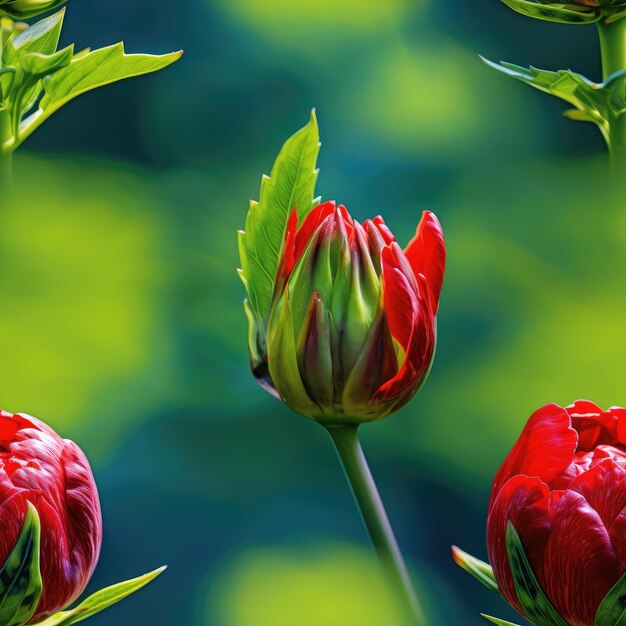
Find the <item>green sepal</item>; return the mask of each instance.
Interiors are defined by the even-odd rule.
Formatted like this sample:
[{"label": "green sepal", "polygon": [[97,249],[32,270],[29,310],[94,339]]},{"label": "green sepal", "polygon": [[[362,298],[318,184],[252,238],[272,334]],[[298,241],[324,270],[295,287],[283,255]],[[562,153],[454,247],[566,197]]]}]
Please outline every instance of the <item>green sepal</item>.
[{"label": "green sepal", "polygon": [[40,522],[38,513],[32,504],[28,502],[28,509],[22,530],[15,546],[0,571],[0,625],[5,626],[22,626],[28,622],[34,614],[40,599],[42,591],[42,579],[40,571]]},{"label": "green sepal", "polygon": [[74,608],[57,613],[36,624],[35,626],[67,626],[84,620],[102,611],[134,593],[152,581],[164,571],[167,567],[162,567],[139,577],[119,583],[96,592]]},{"label": "green sepal", "polygon": [[68,0],[13,0],[0,7],[0,16],[6,16],[15,19],[23,20],[31,18],[46,12],[55,10],[65,4]]},{"label": "green sepal", "polygon": [[497,618],[484,614],[481,613],[482,618],[483,617],[494,624],[498,626],[520,626],[518,625],[508,621]]},{"label": "green sepal", "polygon": [[622,115],[626,109],[626,103],[624,97],[624,92],[626,81],[626,71],[622,70],[613,74],[602,83],[595,83],[582,75],[568,70],[548,71],[532,67],[527,68],[509,63],[495,63],[483,58],[484,63],[500,72],[523,82],[537,89],[560,98],[564,100],[575,107],[578,113],[567,111],[565,115],[571,119],[583,121],[591,121],[597,124],[604,134],[607,130],[609,122]]},{"label": "green sepal", "polygon": [[517,597],[523,613],[529,621],[538,626],[568,626],[550,602],[542,588],[525,553],[521,540],[513,524],[509,521],[506,532],[506,547],[509,563],[512,573]]},{"label": "green sepal", "polygon": [[609,592],[600,605],[594,621],[595,626],[626,626],[626,572]]},{"label": "green sepal", "polygon": [[473,576],[491,591],[500,592],[491,565],[476,558],[460,549],[456,546],[452,546],[453,557],[455,562],[464,570]]},{"label": "green sepal", "polygon": [[257,318],[266,321],[269,315],[278,263],[283,244],[287,222],[295,207],[300,220],[320,202],[313,197],[318,173],[316,167],[320,146],[317,120],[313,109],[308,124],[288,139],[281,149],[273,165],[270,176],[263,176],[258,202],[251,201],[244,229],[238,233],[239,250],[241,266],[240,275],[246,288],[251,309]]},{"label": "green sepal", "polygon": [[599,22],[602,18],[602,13],[594,7],[578,7],[570,4],[554,3],[542,3],[529,0],[501,0],[508,6],[520,14],[537,19],[558,23],[573,24],[589,24]]}]

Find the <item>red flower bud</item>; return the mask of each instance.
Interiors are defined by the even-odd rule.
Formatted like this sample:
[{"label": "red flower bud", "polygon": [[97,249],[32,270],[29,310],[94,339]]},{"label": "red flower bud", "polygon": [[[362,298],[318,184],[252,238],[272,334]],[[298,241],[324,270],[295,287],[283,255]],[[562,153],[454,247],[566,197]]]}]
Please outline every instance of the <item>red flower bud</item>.
[{"label": "red flower bud", "polygon": [[303,414],[326,424],[369,421],[387,415],[407,402],[416,392],[427,375],[434,354],[436,339],[436,318],[445,265],[445,247],[441,228],[434,214],[425,211],[415,237],[403,252],[380,216],[360,224],[350,216],[345,207],[326,202],[312,210],[299,225],[294,211],[288,224],[276,278],[267,334],[267,361],[270,385],[287,404]]},{"label": "red flower bud", "polygon": [[43,589],[33,622],[66,607],[82,593],[92,574],[98,559],[102,538],[102,521],[97,489],[88,461],[76,444],[60,437],[44,423],[30,416],[0,411],[0,546],[0,565],[5,562],[15,545],[24,525],[29,501],[37,509],[41,526],[41,556],[40,561]]},{"label": "red flower bud", "polygon": [[553,404],[545,406],[533,414],[517,442],[494,479],[487,524],[487,541],[489,556],[500,591],[517,610],[522,611],[514,583],[506,546],[506,526],[511,523],[519,535],[524,551],[547,598],[566,623],[578,626],[594,626],[597,611],[604,598],[626,571],[626,409],[616,407],[603,411],[591,402],[579,401],[564,409]]}]

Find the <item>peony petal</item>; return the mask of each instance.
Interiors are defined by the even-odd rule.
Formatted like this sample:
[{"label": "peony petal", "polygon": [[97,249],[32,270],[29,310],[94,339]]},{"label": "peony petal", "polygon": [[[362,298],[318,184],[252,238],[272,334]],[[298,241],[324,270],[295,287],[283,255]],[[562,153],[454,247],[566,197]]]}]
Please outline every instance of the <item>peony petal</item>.
[{"label": "peony petal", "polygon": [[595,615],[601,602],[623,573],[620,569],[617,557],[609,539],[608,533],[598,513],[581,494],[574,491],[554,491],[551,495],[550,520],[551,529],[544,555],[543,568],[539,575],[540,582],[553,605],[565,620],[578,626],[594,626]]},{"label": "peony petal", "polygon": [[510,453],[494,478],[492,490],[492,500],[507,481],[517,475],[535,476],[548,483],[567,470],[568,466],[572,463],[578,440],[578,435],[572,427],[569,415],[565,409],[554,404],[548,404],[538,410],[532,415]]},{"label": "peony petal", "polygon": [[440,296],[446,265],[446,249],[442,227],[434,214],[428,211],[424,211],[415,235],[404,250],[405,254],[412,268],[415,275],[421,274],[425,276],[429,289],[431,309],[436,313],[438,309]]},{"label": "peony petal", "polygon": [[542,565],[544,552],[550,530],[549,513],[550,492],[548,486],[537,477],[515,476],[508,481],[499,492],[490,506],[487,523],[487,545],[489,557],[501,593],[517,610],[521,612],[509,563],[506,546],[506,533],[507,523],[512,522],[520,537],[527,557],[538,577]]},{"label": "peony petal", "polygon": [[572,426],[579,432],[579,437],[578,450],[590,451],[600,444],[615,444],[617,441],[617,431],[618,419],[615,410],[604,411],[594,403],[589,401],[579,400],[566,408],[572,420]]},{"label": "peony petal", "polygon": [[327,201],[313,209],[305,218],[302,223],[298,228],[294,240],[294,263],[297,262],[303,253],[312,235],[327,217],[336,212],[336,205],[334,201]]},{"label": "peony petal", "polygon": [[434,354],[436,340],[435,335],[435,321],[430,312],[428,304],[420,295],[420,290],[401,250],[397,244],[393,243],[382,251],[382,283],[384,308],[391,333],[405,353],[405,358],[397,374],[391,379],[381,386],[376,395],[375,400],[388,400],[396,397],[400,399],[414,391],[428,370]]}]

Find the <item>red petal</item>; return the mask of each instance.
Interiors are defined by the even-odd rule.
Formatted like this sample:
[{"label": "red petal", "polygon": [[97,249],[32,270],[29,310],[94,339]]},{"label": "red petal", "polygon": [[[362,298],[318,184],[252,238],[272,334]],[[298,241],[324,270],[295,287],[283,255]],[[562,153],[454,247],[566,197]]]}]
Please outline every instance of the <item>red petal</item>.
[{"label": "red petal", "polygon": [[416,234],[406,247],[404,252],[415,274],[424,274],[429,288],[431,308],[435,313],[438,309],[440,294],[443,281],[446,263],[446,250],[442,227],[434,214],[425,210],[417,228]]},{"label": "red petal", "polygon": [[611,409],[606,412],[601,409],[595,403],[579,400],[566,408],[571,417],[572,421],[572,426],[578,431],[579,435],[578,450],[590,451],[600,444],[615,444],[617,441],[617,434],[618,418],[616,409]]},{"label": "red petal", "polygon": [[506,481],[517,475],[536,476],[547,484],[566,470],[573,460],[578,438],[576,431],[571,427],[569,415],[565,409],[554,404],[548,404],[535,412],[530,418],[519,438],[494,479],[492,490],[492,501]]},{"label": "red petal", "polygon": [[500,591],[509,602],[520,612],[520,607],[514,585],[506,548],[506,529],[509,521],[513,524],[519,535],[526,554],[537,575],[542,565],[544,552],[550,528],[549,517],[549,508],[550,494],[548,486],[539,479],[525,476],[515,476],[503,486],[490,507],[487,523],[487,545],[489,557]]},{"label": "red petal", "polygon": [[573,491],[554,491],[551,495],[550,533],[545,551],[543,569],[539,576],[542,587],[558,612],[567,622],[579,626],[593,626],[598,607],[606,595],[622,574],[607,532],[598,514],[581,494]]},{"label": "red petal", "polygon": [[297,230],[295,237],[294,248],[294,262],[296,263],[302,255],[312,235],[326,218],[331,215],[336,211],[336,206],[334,201],[328,201],[316,207],[307,215],[302,223]]},{"label": "red petal", "polygon": [[413,274],[403,253],[397,244],[393,243],[382,250],[382,286],[385,312],[392,336],[400,345],[405,353],[404,361],[396,376],[381,386],[376,395],[376,400],[388,400],[411,392],[420,381],[428,369],[434,353],[435,343],[434,319],[430,312],[428,304],[421,296]]}]

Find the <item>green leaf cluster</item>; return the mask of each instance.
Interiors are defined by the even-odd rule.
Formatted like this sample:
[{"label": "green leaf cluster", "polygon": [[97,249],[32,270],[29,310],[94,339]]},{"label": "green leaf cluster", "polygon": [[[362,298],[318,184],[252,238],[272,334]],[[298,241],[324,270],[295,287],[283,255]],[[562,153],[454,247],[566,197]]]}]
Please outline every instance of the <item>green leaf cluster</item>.
[{"label": "green leaf cluster", "polygon": [[4,19],[0,28],[0,149],[5,153],[14,151],[25,140],[48,118],[70,100],[90,90],[124,79],[156,71],[169,65],[179,59],[182,53],[177,52],[160,56],[141,54],[126,55],[122,43],[94,51],[85,50],[75,54],[73,45],[57,50],[64,17],[64,9],[57,13],[29,27]]},{"label": "green leaf cluster", "polygon": [[527,68],[506,62],[496,63],[482,59],[491,67],[504,74],[527,84],[537,89],[562,99],[576,108],[564,112],[567,117],[574,120],[594,122],[609,142],[609,126],[623,122],[626,111],[626,71],[620,71],[613,74],[605,81],[601,83],[593,82],[582,75],[569,70],[549,71],[532,67]]},{"label": "green leaf cluster", "polygon": [[245,306],[250,325],[249,344],[252,368],[255,372],[262,363],[265,351],[265,334],[272,301],[275,280],[288,219],[295,208],[300,221],[320,202],[314,196],[318,172],[316,166],[320,148],[318,124],[313,110],[308,124],[289,138],[282,147],[272,168],[270,176],[263,176],[258,201],[251,201],[244,228],[238,235],[241,268],[238,271],[248,295]]}]

